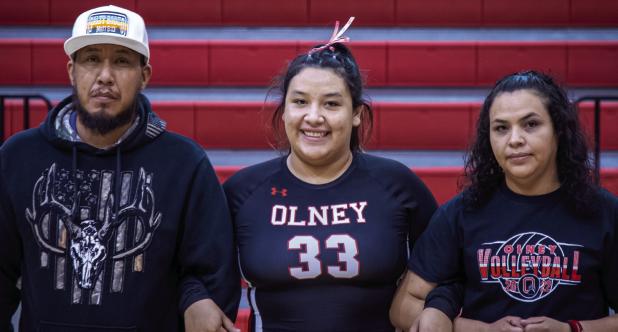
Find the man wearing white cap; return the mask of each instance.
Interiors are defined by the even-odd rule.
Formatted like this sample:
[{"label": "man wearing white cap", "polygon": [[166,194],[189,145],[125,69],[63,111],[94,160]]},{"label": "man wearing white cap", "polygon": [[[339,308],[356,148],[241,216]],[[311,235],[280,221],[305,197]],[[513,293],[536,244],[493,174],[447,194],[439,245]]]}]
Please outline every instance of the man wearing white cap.
[{"label": "man wearing white cap", "polygon": [[0,331],[10,330],[10,319],[20,301],[22,305],[20,331],[60,332],[147,331],[232,331],[240,294],[240,284],[233,241],[232,228],[224,195],[211,165],[203,149],[193,141],[165,130],[165,123],[157,117],[141,90],[145,88],[151,76],[150,56],[144,20],[134,12],[113,5],[87,10],[76,19],[72,34],[63,47],[70,58],[67,67],[74,93],[58,104],[40,126],[15,135],[0,148]]}]

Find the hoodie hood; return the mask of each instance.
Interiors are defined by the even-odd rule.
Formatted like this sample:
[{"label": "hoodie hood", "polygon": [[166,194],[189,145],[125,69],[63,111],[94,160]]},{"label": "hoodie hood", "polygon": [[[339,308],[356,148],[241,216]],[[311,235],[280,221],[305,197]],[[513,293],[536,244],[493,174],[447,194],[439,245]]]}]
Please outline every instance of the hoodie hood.
[{"label": "hoodie hood", "polygon": [[148,143],[153,140],[164,132],[167,124],[162,120],[152,111],[150,103],[146,97],[140,93],[137,97],[137,114],[136,123],[128,130],[133,130],[120,143],[109,149],[101,149],[79,141],[73,141],[60,134],[56,126],[56,122],[61,113],[67,109],[73,109],[73,95],[69,96],[62,100],[53,110],[49,112],[45,120],[39,128],[44,137],[52,144],[57,147],[64,150],[72,150],[74,147],[81,152],[102,155],[115,153],[116,150],[129,151]]}]

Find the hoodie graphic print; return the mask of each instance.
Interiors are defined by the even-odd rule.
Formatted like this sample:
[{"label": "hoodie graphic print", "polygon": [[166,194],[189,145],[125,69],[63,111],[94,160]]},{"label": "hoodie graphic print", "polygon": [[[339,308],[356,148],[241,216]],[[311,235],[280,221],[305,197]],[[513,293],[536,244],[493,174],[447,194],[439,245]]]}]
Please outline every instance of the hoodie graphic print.
[{"label": "hoodie graphic print", "polygon": [[[102,290],[105,286],[113,292],[122,292],[125,269],[134,272],[143,272],[144,253],[151,241],[162,217],[161,213],[156,211],[154,193],[152,187],[152,174],[147,174],[141,167],[138,175],[131,172],[123,172],[120,177],[122,183],[119,198],[114,198],[113,187],[114,171],[104,171],[91,170],[87,172],[77,170],[73,177],[70,170],[62,169],[56,170],[56,164],[52,164],[38,179],[33,190],[32,207],[26,210],[26,217],[32,228],[35,238],[41,249],[41,267],[54,270],[54,289],[71,291],[71,301],[75,304],[82,303],[84,293],[89,304],[101,304]],[[72,267],[73,281],[66,280],[66,270],[68,264]],[[104,278],[103,269],[111,272],[111,278]],[[114,209],[116,199],[120,199],[118,211]],[[72,264],[65,262],[67,250]],[[111,264],[113,269],[105,269],[105,264]],[[126,262],[133,263],[125,267]],[[106,281],[112,284],[107,286]]]}]

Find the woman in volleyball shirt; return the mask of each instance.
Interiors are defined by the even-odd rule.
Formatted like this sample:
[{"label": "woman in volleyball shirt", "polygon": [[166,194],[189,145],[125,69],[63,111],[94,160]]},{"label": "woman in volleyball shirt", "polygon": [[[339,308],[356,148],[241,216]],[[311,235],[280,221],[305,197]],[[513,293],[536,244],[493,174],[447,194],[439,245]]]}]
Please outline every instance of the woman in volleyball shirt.
[{"label": "woman in volleyball shirt", "polygon": [[393,323],[406,330],[422,309],[423,299],[443,298],[442,304],[425,309],[412,330],[447,320],[445,315],[454,316],[459,312],[452,308],[462,304],[461,316],[454,321],[455,331],[618,331],[618,316],[609,315],[609,309],[618,307],[618,201],[614,195],[598,188],[592,182],[587,150],[577,115],[566,94],[550,77],[531,71],[508,75],[498,82],[486,99],[479,116],[476,139],[466,163],[466,173],[469,184],[462,194],[440,207],[412,253],[408,273],[394,300],[391,315]]},{"label": "woman in volleyball shirt", "polygon": [[396,282],[405,270],[409,250],[425,227],[436,208],[436,202],[427,188],[406,166],[394,161],[365,154],[361,150],[361,145],[372,122],[371,106],[363,99],[362,81],[357,63],[348,48],[341,43],[332,41],[295,58],[289,65],[280,82],[281,101],[272,116],[276,134],[281,134],[284,148],[287,152],[284,156],[241,170],[224,184],[233,219],[241,269],[249,285],[248,298],[251,309],[250,331],[338,331],[395,331],[388,318],[389,306],[396,289]]}]

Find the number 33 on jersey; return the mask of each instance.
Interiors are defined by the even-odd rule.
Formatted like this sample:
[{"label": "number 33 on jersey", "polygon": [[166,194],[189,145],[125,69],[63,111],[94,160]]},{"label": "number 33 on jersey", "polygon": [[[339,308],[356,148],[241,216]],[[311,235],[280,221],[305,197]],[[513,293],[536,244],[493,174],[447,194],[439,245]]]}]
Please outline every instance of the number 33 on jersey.
[{"label": "number 33 on jersey", "polygon": [[[359,274],[359,263],[356,257],[358,253],[358,247],[355,240],[350,235],[344,234],[333,234],[327,238],[324,244],[325,248],[337,250],[338,254],[339,264],[332,266],[327,266],[327,273],[336,278],[353,278]],[[299,255],[300,267],[290,267],[289,270],[292,277],[299,279],[309,279],[317,277],[322,273],[322,264],[318,258],[320,251],[320,243],[314,236],[294,236],[288,243],[288,249],[293,250],[295,249],[300,251]]]},{"label": "number 33 on jersey", "polygon": [[[326,272],[331,276],[337,278],[353,278],[359,274],[359,263],[356,257],[358,253],[358,246],[356,241],[350,234],[332,234],[322,243],[312,235],[297,235],[288,240],[288,250],[299,250],[299,266],[289,268],[290,275],[297,279],[311,279],[320,276],[323,272],[322,263],[319,258],[321,248],[337,251],[338,264],[326,266]],[[347,215],[347,209],[352,209],[356,214],[356,223],[365,223],[366,221],[363,215],[364,208],[367,206],[367,202],[356,202],[348,204],[341,204],[329,206],[321,206],[319,210],[312,206],[308,208],[309,221],[296,221],[297,206],[274,205],[271,214],[271,224],[278,225],[316,226],[320,224],[326,226],[330,224],[348,224],[352,222]]]}]

